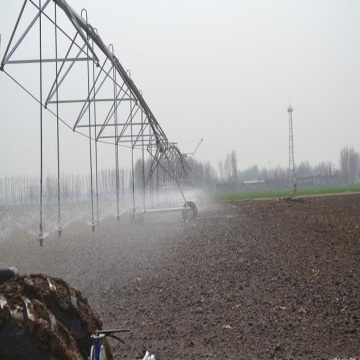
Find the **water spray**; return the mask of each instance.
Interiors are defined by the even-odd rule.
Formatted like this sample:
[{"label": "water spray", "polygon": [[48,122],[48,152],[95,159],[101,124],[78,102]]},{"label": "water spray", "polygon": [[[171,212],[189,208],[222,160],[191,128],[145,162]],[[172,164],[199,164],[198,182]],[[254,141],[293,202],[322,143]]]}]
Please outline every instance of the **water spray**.
[{"label": "water spray", "polygon": [[[159,200],[160,181],[165,184],[172,180],[177,186],[186,205],[175,209],[184,213],[186,218],[194,218],[196,212],[186,199],[181,186],[191,185],[189,177],[190,168],[185,160],[186,154],[182,154],[173,143],[169,142],[167,137],[139,90],[131,78],[131,72],[125,70],[114,53],[113,46],[106,46],[97,31],[89,23],[86,9],[81,10],[81,16],[73,10],[66,1],[54,0],[55,12],[45,12],[50,1],[39,1],[38,6],[35,1],[24,2],[0,64],[0,69],[14,81],[40,105],[40,227],[37,236],[42,247],[45,236],[43,230],[43,154],[43,114],[44,108],[55,116],[57,121],[57,181],[58,213],[57,230],[60,237],[62,232],[60,161],[60,137],[59,126],[61,122],[74,131],[88,138],[90,175],[92,230],[99,224],[97,162],[97,144],[101,142],[109,144],[115,144],[117,218],[120,222],[119,199],[119,145],[131,149],[131,182],[133,202],[132,217],[136,217],[134,160],[134,152],[140,149],[142,162],[143,212],[147,212],[145,208],[146,185],[149,184],[149,198],[152,208],[155,194],[153,190],[156,185],[158,204]],[[36,91],[23,85],[3,68],[9,64],[30,64],[39,62],[39,82],[34,86]],[[28,33],[32,31],[36,22],[38,22],[38,54],[35,59],[12,59],[14,54],[22,44]],[[17,34],[18,41],[14,44],[15,33],[20,32],[18,26],[23,17],[25,6],[35,6],[37,13],[22,33]],[[79,94],[71,83],[71,76],[79,70],[80,64],[84,69],[82,81],[87,89],[87,95]],[[73,114],[67,114],[67,121],[60,117],[62,104],[79,103],[82,107],[80,113],[75,114],[76,120],[72,122]],[[48,27],[42,28],[43,22],[45,26],[54,25],[54,47],[42,39]],[[144,154],[145,148],[152,158],[148,180],[145,182],[145,163]],[[125,101],[129,101],[129,108],[124,110],[125,122],[120,121],[120,114],[117,107]],[[63,95],[58,89],[70,84],[74,91]],[[55,72],[44,70],[49,63],[55,63]],[[58,31],[62,32],[69,41],[58,41]],[[95,157],[95,174],[96,189],[94,185],[93,157]],[[99,110],[105,111],[106,116],[96,116]],[[94,206],[94,190],[96,190],[96,216]],[[201,140],[190,156],[194,155],[200,145]],[[67,21],[58,22],[58,15]],[[48,94],[44,98],[43,90],[49,90]],[[95,156],[93,154],[93,143],[95,143]],[[56,105],[55,110],[47,105]],[[95,107],[101,101],[101,107]],[[166,209],[159,209],[162,213]],[[39,85],[39,94],[36,92]],[[141,116],[136,114],[140,111]],[[113,117],[114,121],[109,120]]]},{"label": "water spray", "polygon": [[42,224],[40,224],[39,229],[39,233],[38,240],[40,244],[40,247],[43,247],[44,236]]}]

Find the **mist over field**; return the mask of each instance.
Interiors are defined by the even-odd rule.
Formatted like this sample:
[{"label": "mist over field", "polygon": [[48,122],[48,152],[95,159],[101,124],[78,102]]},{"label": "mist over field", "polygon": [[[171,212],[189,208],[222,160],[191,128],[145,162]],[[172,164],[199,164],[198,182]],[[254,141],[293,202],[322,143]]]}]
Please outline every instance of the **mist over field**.
[{"label": "mist over field", "polygon": [[147,359],[147,350],[159,359],[358,359],[359,351],[360,171],[359,120],[360,104],[360,2],[353,0],[181,0],[138,0],[133,2],[88,0],[20,1],[3,0],[0,15],[0,359],[23,360],[31,353],[37,359],[88,359],[95,330],[124,328],[131,330],[121,335],[124,343],[109,341],[114,358]]}]

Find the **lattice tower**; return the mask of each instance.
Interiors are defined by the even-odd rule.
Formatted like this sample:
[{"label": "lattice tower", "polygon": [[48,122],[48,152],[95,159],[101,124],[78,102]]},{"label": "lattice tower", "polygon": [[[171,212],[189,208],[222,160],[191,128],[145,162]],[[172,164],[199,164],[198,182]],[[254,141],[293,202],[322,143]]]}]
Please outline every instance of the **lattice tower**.
[{"label": "lattice tower", "polygon": [[289,185],[290,187],[295,189],[296,184],[295,181],[295,170],[294,155],[293,134],[293,129],[292,116],[293,108],[290,104],[287,110],[288,110],[289,115]]}]

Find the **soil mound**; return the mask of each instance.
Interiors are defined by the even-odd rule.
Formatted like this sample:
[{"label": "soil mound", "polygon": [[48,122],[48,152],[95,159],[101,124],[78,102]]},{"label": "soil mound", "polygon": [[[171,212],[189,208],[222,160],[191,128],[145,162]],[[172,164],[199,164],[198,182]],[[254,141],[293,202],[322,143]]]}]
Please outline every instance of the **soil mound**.
[{"label": "soil mound", "polygon": [[58,359],[83,359],[89,356],[92,343],[90,335],[102,328],[102,324],[97,315],[92,311],[85,298],[75,289],[61,279],[48,276],[42,274],[21,276],[5,283],[0,286],[0,344],[6,345],[6,350],[0,350],[0,359],[23,359],[23,354],[33,353],[36,359],[49,359],[50,357]]}]

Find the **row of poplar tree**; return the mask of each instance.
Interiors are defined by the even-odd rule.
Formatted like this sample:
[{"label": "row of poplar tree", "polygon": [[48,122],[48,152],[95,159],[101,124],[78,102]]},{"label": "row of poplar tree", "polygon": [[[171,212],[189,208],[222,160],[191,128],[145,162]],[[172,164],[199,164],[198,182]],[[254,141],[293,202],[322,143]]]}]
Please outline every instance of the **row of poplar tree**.
[{"label": "row of poplar tree", "polygon": [[[200,162],[193,158],[187,160],[191,168],[190,176],[191,184],[197,188],[202,188],[208,191],[241,190],[243,184],[247,181],[261,181],[266,187],[286,187],[289,181],[288,168],[279,167],[271,168],[260,168],[256,165],[243,170],[239,168],[238,154],[233,150],[224,160],[219,162],[216,167],[209,162]],[[352,147],[345,147],[341,150],[338,167],[331,162],[322,162],[313,166],[306,162],[302,162],[296,166],[296,176],[299,184],[315,182],[328,183],[355,183],[360,181],[360,154]],[[59,188],[62,201],[81,201],[89,198],[91,191],[91,179],[89,175],[76,175],[72,174],[62,175],[59,180],[55,175],[47,174],[43,180],[43,202],[48,203],[53,203],[57,201]],[[117,183],[120,196],[127,196],[133,189],[133,180],[137,192],[144,185],[142,165],[141,160],[137,160],[134,169],[134,178],[130,169],[120,169],[118,179],[114,170],[100,170],[93,180],[93,191],[97,193],[104,198],[115,198],[117,194]],[[40,184],[38,177],[22,176],[0,178],[0,204],[23,204],[39,202]],[[144,167],[147,174],[149,167],[148,162]],[[156,183],[156,175],[153,179]]]}]

